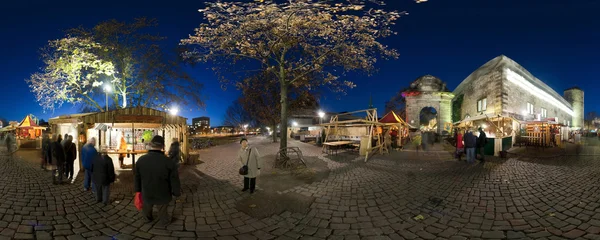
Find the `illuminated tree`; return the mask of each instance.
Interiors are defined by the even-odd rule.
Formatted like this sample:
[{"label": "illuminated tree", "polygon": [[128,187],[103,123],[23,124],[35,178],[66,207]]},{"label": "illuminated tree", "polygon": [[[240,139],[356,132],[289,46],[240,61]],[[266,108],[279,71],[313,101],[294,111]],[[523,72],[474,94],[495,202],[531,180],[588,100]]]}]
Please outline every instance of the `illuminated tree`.
[{"label": "illuminated tree", "polygon": [[166,38],[156,34],[157,21],[152,19],[139,18],[131,22],[122,22],[115,20],[104,21],[89,29],[81,27],[67,30],[67,33],[73,36],[83,37],[91,39],[108,49],[97,53],[102,60],[114,63],[114,80],[112,84],[115,94],[110,95],[117,107],[138,106],[167,109],[174,103],[185,105],[192,104],[202,108],[204,104],[200,94],[203,85],[194,79],[184,71],[177,52],[170,53],[159,47]]},{"label": "illuminated tree", "polygon": [[[403,13],[378,9],[367,9],[363,1],[326,1],[308,0],[288,1],[284,3],[263,0],[251,2],[218,2],[206,3],[207,7],[201,10],[207,23],[202,23],[188,39],[183,39],[182,44],[195,48],[184,53],[184,57],[197,61],[213,63],[214,68],[223,78],[222,82],[227,83],[227,74],[233,71],[225,69],[234,66],[239,71],[242,63],[251,66],[260,66],[258,71],[272,74],[279,83],[281,109],[280,113],[281,135],[287,137],[288,93],[291,87],[305,86],[312,89],[323,85],[336,92],[342,92],[356,85],[341,78],[348,72],[357,71],[369,72],[374,70],[374,65],[378,58],[396,58],[399,54],[378,41],[395,33],[390,28]],[[280,148],[287,148],[287,141],[281,141]],[[315,81],[305,82],[307,74]]]},{"label": "illuminated tree", "polygon": [[96,53],[98,52],[107,51],[107,49],[88,38],[67,37],[62,39],[50,41],[47,46],[42,49],[42,59],[45,65],[40,72],[32,74],[30,78],[26,80],[31,90],[35,95],[37,101],[44,110],[54,110],[66,102],[74,104],[82,103],[95,108],[100,111],[103,111],[102,107],[93,98],[94,93],[101,91],[102,82],[100,78],[107,78],[111,81],[116,81],[114,77],[115,71],[114,66],[111,62],[102,60]]}]

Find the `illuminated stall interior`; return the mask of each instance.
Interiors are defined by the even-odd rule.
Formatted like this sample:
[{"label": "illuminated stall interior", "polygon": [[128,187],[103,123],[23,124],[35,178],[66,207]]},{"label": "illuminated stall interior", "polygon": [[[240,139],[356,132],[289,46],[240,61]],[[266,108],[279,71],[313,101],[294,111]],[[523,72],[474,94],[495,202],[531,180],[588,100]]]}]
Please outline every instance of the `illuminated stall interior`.
[{"label": "illuminated stall interior", "polygon": [[531,146],[548,147],[561,146],[562,143],[561,140],[568,140],[569,127],[563,124],[550,120],[544,121],[532,121],[524,122],[521,126],[522,131],[520,137],[521,141],[525,144]]},{"label": "illuminated stall interior", "polygon": [[[129,169],[133,168],[137,159],[147,152],[146,146],[150,141],[153,136],[158,135],[165,137],[165,151],[167,151],[174,139],[180,142],[181,149],[184,155],[187,156],[187,131],[186,118],[170,114],[166,112],[148,108],[141,107],[120,109],[104,112],[79,114],[60,116],[49,121],[56,133],[73,135],[78,147],[78,151],[92,137],[96,138],[96,148],[101,152],[107,152],[112,159],[116,170]],[[119,160],[119,155],[123,156],[123,166]],[[78,172],[78,168],[81,164],[76,164],[74,172]]]},{"label": "illuminated stall interior", "polygon": [[491,116],[484,114],[473,117],[468,117],[461,121],[454,124],[454,129],[464,134],[466,129],[473,129],[474,134],[478,136],[478,129],[482,128],[488,139],[488,143],[484,148],[485,155],[491,155],[498,156],[500,151],[505,151],[511,148],[515,142],[518,135],[519,121],[512,117],[498,115],[496,116]]}]

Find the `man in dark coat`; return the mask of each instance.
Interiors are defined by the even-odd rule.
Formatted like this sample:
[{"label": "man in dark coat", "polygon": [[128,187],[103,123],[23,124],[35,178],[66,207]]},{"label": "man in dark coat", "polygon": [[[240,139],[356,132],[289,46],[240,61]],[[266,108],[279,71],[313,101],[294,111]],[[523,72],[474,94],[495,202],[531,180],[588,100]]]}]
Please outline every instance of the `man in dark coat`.
[{"label": "man in dark coat", "polygon": [[64,172],[66,157],[63,147],[60,142],[59,139],[58,135],[54,134],[53,139],[54,140],[51,144],[50,148],[52,160],[52,163],[56,165],[56,169],[53,172],[53,183],[56,184],[62,184],[62,180],[64,175],[65,170]]},{"label": "man in dark coat", "polygon": [[72,180],[74,176],[74,162],[77,157],[77,148],[75,143],[73,143],[73,136],[69,135],[67,141],[66,141],[64,146],[66,158],[66,172],[65,177],[66,175],[67,179]]},{"label": "man in dark coat", "polygon": [[164,145],[164,138],[160,136],[155,136],[151,141],[149,145],[150,149],[148,153],[140,158],[137,162],[135,172],[135,192],[141,192],[143,202],[142,213],[147,222],[153,221],[152,211],[155,204],[158,208],[159,226],[166,226],[171,222],[171,218],[168,214],[167,209],[170,202],[173,196],[180,197],[180,182],[176,164],[163,153]]},{"label": "man in dark coat", "polygon": [[113,160],[105,153],[103,153],[102,156],[97,156],[93,161],[91,169],[92,173],[93,183],[95,187],[96,191],[96,199],[97,203],[103,202],[105,206],[109,204],[110,190],[110,184],[114,182],[116,177],[115,173],[114,168]]},{"label": "man in dark coat", "polygon": [[470,128],[464,136],[463,135],[464,146],[466,150],[467,156],[467,163],[474,163],[475,161],[475,152],[477,145],[477,138],[473,133],[473,132]]},{"label": "man in dark coat", "polygon": [[485,161],[485,157],[484,150],[485,146],[487,143],[488,142],[487,137],[485,133],[482,128],[479,128],[479,136],[477,140],[477,143],[478,151],[481,156],[481,157],[480,161],[483,162]]}]

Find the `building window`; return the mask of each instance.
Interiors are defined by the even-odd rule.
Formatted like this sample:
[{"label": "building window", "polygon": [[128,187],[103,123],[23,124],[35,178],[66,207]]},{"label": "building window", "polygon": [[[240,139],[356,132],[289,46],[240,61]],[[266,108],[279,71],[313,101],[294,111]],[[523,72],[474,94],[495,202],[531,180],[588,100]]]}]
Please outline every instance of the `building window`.
[{"label": "building window", "polygon": [[543,108],[541,108],[541,117],[546,118],[547,118],[547,109]]},{"label": "building window", "polygon": [[531,103],[527,103],[527,112],[530,114],[534,114],[534,107]]},{"label": "building window", "polygon": [[478,100],[477,105],[477,111],[479,112],[486,111],[487,109],[487,98],[483,98],[485,99]]}]

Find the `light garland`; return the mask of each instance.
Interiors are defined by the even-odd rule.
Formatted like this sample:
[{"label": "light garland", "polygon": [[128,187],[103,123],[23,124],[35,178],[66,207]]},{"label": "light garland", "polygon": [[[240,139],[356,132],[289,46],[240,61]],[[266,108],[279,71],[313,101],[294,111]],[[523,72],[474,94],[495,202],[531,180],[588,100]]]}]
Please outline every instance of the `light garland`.
[{"label": "light garland", "polygon": [[564,104],[556,99],[546,92],[540,89],[525,79],[524,77],[510,69],[505,69],[505,73],[509,81],[517,85],[527,91],[534,94],[536,96],[552,105],[557,107],[571,116],[575,116],[574,111]]}]

